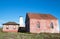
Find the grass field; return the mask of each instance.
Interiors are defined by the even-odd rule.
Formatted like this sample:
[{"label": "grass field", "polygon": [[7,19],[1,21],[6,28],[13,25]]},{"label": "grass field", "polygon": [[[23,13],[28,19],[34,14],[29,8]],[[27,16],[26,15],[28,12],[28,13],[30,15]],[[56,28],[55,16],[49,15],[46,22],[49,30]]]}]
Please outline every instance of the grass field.
[{"label": "grass field", "polygon": [[55,33],[56,34],[46,33],[35,34],[27,33],[23,33],[19,32],[21,33],[8,32],[4,32],[0,31],[0,39],[60,39],[60,34],[57,34]]}]

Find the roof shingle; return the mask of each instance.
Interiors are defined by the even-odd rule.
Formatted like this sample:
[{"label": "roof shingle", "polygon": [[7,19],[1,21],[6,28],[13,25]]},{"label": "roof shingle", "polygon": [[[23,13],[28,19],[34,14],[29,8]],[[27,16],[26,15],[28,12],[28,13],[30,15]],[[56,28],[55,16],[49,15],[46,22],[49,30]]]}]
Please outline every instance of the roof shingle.
[{"label": "roof shingle", "polygon": [[30,17],[28,18],[40,19],[57,19],[57,18],[49,14],[38,14],[28,13],[26,14]]},{"label": "roof shingle", "polygon": [[20,25],[15,22],[8,22],[3,24],[4,25]]}]

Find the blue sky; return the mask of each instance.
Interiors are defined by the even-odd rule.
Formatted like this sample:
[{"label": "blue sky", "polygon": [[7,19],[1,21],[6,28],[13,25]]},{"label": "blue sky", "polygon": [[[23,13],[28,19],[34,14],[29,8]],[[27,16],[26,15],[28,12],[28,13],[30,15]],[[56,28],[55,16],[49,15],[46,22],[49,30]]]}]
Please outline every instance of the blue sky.
[{"label": "blue sky", "polygon": [[9,21],[13,21],[19,23],[19,16],[23,16],[25,20],[26,11],[27,12],[33,12],[43,14],[41,13],[46,14],[51,14],[57,18],[58,18],[58,19],[60,23],[60,0],[0,0],[0,26],[4,23]]}]

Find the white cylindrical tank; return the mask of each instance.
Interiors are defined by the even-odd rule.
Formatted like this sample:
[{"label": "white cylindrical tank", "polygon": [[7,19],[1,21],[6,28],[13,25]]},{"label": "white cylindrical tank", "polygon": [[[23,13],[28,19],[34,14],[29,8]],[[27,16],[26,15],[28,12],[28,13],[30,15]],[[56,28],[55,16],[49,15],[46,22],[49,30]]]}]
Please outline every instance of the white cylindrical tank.
[{"label": "white cylindrical tank", "polygon": [[25,25],[24,20],[22,16],[21,15],[19,21],[20,27],[25,27]]}]

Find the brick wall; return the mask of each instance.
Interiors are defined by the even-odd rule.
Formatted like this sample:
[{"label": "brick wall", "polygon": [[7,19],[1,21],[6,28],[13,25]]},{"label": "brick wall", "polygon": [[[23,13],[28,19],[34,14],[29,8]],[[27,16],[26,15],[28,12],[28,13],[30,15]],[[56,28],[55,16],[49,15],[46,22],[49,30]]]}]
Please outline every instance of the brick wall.
[{"label": "brick wall", "polygon": [[[41,19],[42,20],[36,19],[30,19],[30,32],[33,33],[39,33],[43,32],[48,33],[59,33],[59,27],[58,20],[49,20],[45,19],[47,20]],[[40,28],[37,28],[37,22],[40,22]],[[52,30],[50,23],[51,25],[51,21],[53,24],[53,28]]]},{"label": "brick wall", "polygon": [[3,25],[3,31],[6,32],[18,32],[18,25]]}]

